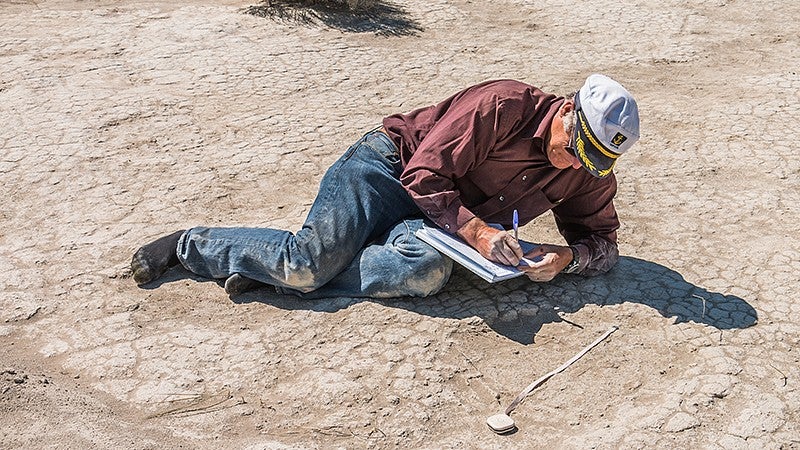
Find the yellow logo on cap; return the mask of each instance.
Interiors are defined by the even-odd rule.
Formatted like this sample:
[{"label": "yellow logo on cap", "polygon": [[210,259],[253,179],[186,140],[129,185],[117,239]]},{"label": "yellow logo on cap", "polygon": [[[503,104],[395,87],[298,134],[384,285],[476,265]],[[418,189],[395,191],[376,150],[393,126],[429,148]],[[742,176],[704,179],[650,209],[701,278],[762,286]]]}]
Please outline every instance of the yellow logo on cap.
[{"label": "yellow logo on cap", "polygon": [[624,134],[618,132],[613,138],[611,142],[614,146],[618,147],[620,145],[626,140],[627,140],[627,137],[623,135]]}]

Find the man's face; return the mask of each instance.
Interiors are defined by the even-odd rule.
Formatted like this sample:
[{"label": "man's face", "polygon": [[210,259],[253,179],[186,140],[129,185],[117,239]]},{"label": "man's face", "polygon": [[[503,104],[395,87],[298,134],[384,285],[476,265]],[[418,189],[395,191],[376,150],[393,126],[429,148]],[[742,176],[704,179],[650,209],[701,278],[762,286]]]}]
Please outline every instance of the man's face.
[{"label": "man's face", "polygon": [[558,169],[566,169],[571,167],[574,169],[581,169],[582,167],[578,159],[570,148],[575,143],[571,143],[572,129],[569,134],[564,130],[564,116],[573,111],[574,107],[574,102],[569,100],[564,103],[552,122],[550,130],[550,138],[547,147],[547,156],[551,164]]}]

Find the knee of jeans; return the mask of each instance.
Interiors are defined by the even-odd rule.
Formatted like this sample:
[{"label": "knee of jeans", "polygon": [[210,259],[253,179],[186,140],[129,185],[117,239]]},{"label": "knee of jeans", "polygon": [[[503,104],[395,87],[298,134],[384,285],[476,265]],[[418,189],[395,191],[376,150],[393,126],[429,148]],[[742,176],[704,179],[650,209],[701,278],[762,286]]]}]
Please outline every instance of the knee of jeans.
[{"label": "knee of jeans", "polygon": [[433,249],[425,254],[418,263],[413,266],[409,266],[405,284],[409,295],[417,297],[423,297],[435,294],[443,288],[449,279],[452,271],[452,260],[443,256]]},{"label": "knee of jeans", "polygon": [[329,281],[329,277],[327,277],[307,265],[301,266],[287,267],[284,272],[285,275],[284,280],[285,286],[303,293],[308,293],[319,288]]}]

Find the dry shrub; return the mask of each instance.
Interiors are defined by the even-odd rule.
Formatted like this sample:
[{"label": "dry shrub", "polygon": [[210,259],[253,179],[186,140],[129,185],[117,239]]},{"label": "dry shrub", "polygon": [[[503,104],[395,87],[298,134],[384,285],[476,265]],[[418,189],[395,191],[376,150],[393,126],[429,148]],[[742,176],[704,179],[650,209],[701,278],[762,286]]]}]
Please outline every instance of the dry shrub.
[{"label": "dry shrub", "polygon": [[368,9],[374,5],[375,1],[373,0],[347,0],[346,3],[350,9]]},{"label": "dry shrub", "polygon": [[410,19],[403,8],[383,0],[261,0],[259,4],[250,6],[243,10],[247,14],[307,26],[313,26],[321,24],[346,32],[371,32],[381,35],[394,36],[413,35],[424,30],[416,22]]},{"label": "dry shrub", "polygon": [[271,0],[267,3],[272,7],[276,6],[311,7],[319,7],[328,8],[334,10],[340,9],[363,10],[371,8],[376,2],[376,0]]}]

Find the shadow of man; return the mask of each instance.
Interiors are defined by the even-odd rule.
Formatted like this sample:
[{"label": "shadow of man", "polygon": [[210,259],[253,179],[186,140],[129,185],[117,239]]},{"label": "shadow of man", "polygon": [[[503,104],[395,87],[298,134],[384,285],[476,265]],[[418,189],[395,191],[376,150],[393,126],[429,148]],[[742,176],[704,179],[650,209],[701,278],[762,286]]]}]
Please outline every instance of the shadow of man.
[{"label": "shadow of man", "polygon": [[605,306],[627,303],[639,303],[651,307],[665,317],[675,317],[675,323],[688,322],[702,323],[722,330],[746,328],[757,323],[757,312],[747,301],[736,296],[713,292],[688,282],[678,272],[659,264],[632,257],[621,257],[617,265],[608,273],[597,277],[584,277],[573,275],[563,275],[548,283],[533,283],[522,277],[495,284],[489,284],[456,264],[448,284],[438,294],[424,298],[369,299],[347,298],[332,298],[309,300],[269,293],[271,289],[260,289],[234,298],[235,303],[263,302],[285,309],[305,309],[317,311],[334,312],[365,300],[430,316],[457,319],[479,317],[495,332],[522,344],[531,344],[542,326],[549,323],[565,321],[557,312],[573,313],[590,304]]}]

